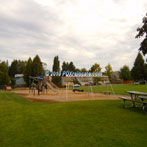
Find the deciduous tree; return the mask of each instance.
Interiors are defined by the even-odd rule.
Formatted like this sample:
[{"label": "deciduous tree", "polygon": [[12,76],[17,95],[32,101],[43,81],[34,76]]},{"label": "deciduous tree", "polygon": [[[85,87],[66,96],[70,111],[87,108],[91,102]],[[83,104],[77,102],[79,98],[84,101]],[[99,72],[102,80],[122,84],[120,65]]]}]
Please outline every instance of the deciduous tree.
[{"label": "deciduous tree", "polygon": [[105,73],[109,78],[110,81],[112,78],[112,71],[113,73],[111,64],[109,64],[104,68],[106,69]]},{"label": "deciduous tree", "polygon": [[120,78],[124,80],[124,81],[131,80],[131,73],[129,67],[126,65],[124,65],[120,70]]},{"label": "deciduous tree", "polygon": [[139,50],[142,51],[143,55],[147,54],[147,13],[146,16],[143,18],[142,23],[143,23],[142,27],[137,28],[138,34],[137,33],[136,38],[139,38],[144,36],[145,34],[145,37],[143,41],[141,42]]},{"label": "deciduous tree", "polygon": [[90,70],[90,72],[101,72],[101,68],[102,69],[99,64],[95,63],[94,66],[93,64]]}]

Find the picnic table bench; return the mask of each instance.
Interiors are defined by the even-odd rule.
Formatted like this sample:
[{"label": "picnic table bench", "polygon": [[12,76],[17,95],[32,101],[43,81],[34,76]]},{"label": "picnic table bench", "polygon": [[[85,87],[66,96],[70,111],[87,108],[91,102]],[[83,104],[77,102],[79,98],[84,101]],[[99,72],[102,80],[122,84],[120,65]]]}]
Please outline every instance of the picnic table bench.
[{"label": "picnic table bench", "polygon": [[113,92],[109,91],[104,91],[102,92],[106,95],[109,95]]},{"label": "picnic table bench", "polygon": [[126,107],[125,104],[126,101],[131,101],[132,102],[132,106],[130,107],[136,107],[135,103],[139,103],[142,104],[142,108],[145,113],[145,109],[146,107],[147,101],[144,100],[147,100],[147,93],[135,91],[125,91],[130,94],[130,98],[122,97],[119,98],[123,100],[123,106]]},{"label": "picnic table bench", "polygon": [[82,89],[73,89],[73,92],[77,92],[75,91],[80,92],[84,92],[84,90]]}]

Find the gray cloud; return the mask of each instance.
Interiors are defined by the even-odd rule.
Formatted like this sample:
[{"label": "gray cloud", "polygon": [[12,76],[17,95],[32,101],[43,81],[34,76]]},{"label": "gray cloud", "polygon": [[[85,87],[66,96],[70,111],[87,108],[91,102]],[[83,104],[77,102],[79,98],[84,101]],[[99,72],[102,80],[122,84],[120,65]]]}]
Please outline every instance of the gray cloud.
[{"label": "gray cloud", "polygon": [[[66,0],[55,0],[53,4],[48,6],[44,6],[32,0],[22,0],[21,2],[18,0],[13,0],[13,5],[10,4],[10,1],[6,0],[4,1],[0,0],[1,1],[0,6],[0,59],[12,61],[14,59],[19,59],[26,60],[30,57],[34,57],[38,53],[42,60],[48,64],[49,69],[51,69],[54,56],[59,55],[61,65],[63,61],[73,61],[78,68],[85,67],[89,69],[91,65],[98,61],[103,68],[109,63],[111,63],[114,70],[118,70],[125,64],[129,65],[131,68],[137,53],[140,43],[140,39],[135,39],[136,29],[140,24],[134,22],[134,24],[126,17],[119,18],[111,16],[111,17],[103,15],[98,16],[103,12],[98,13],[95,17],[100,18],[102,22],[96,29],[92,32],[94,25],[85,27],[85,31],[83,28],[87,25],[85,22],[79,30],[78,22],[82,20],[86,22],[89,17],[86,15],[90,13],[83,11],[79,11],[84,8],[79,9],[78,15],[75,15],[79,1],[75,0],[68,1]],[[71,10],[67,13],[72,13],[71,18],[66,16],[65,9],[67,7],[71,8],[72,6],[76,9],[72,12]],[[115,1],[119,6],[122,5],[121,1]],[[94,19],[91,21],[95,20],[98,25],[100,23]],[[79,14],[83,14],[82,15],[79,20]],[[73,23],[77,23],[76,25]]]}]

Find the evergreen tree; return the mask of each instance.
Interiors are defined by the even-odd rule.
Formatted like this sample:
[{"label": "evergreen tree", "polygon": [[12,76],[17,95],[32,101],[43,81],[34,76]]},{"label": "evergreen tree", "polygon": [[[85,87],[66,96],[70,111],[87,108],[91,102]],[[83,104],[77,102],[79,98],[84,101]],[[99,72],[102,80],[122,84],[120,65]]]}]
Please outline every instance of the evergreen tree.
[{"label": "evergreen tree", "polygon": [[53,66],[53,71],[57,71],[55,72],[60,71],[60,62],[58,56],[56,56],[54,57]]},{"label": "evergreen tree", "polygon": [[25,69],[26,63],[25,61],[17,60],[13,60],[10,67],[9,68],[9,75],[10,77],[14,77],[16,73],[17,74],[23,74]]},{"label": "evergreen tree", "polygon": [[33,75],[32,70],[32,59],[30,57],[27,62],[26,67],[24,73],[24,79],[27,84],[28,87],[30,83],[29,82],[29,76],[32,76]]},{"label": "evergreen tree", "polygon": [[77,69],[76,68],[72,61],[69,63],[64,61],[62,65],[62,71],[71,71],[76,72]]},{"label": "evergreen tree", "polygon": [[113,73],[111,64],[109,64],[104,68],[106,69],[105,73],[109,78],[110,81],[112,78],[112,71]]},{"label": "evergreen tree", "polygon": [[10,77],[14,77],[15,75],[16,73],[17,75],[17,67],[18,61],[17,60],[13,60],[10,67],[9,68],[9,75]]},{"label": "evergreen tree", "polygon": [[[53,62],[53,72],[59,72],[60,70],[60,62],[58,56],[55,56]],[[52,77],[52,82],[58,86],[61,86],[61,76],[56,76]]]},{"label": "evergreen tree", "polygon": [[8,67],[5,62],[1,62],[3,63],[0,63],[0,84],[1,86],[6,85],[8,85],[10,81],[10,79],[8,73]]},{"label": "evergreen tree", "polygon": [[44,75],[45,72],[40,58],[38,55],[36,55],[33,60],[32,65],[32,76],[35,76],[33,77],[37,76]]},{"label": "evergreen tree", "polygon": [[17,63],[17,74],[23,74],[25,69],[26,63],[26,61],[24,61],[18,60]]},{"label": "evergreen tree", "polygon": [[143,80],[144,78],[144,73],[145,69],[144,60],[140,52],[139,52],[135,60],[134,65],[132,69],[131,74],[134,80]]},{"label": "evergreen tree", "polygon": [[76,71],[76,67],[74,66],[73,62],[70,62],[68,68],[69,71],[75,72]]},{"label": "evergreen tree", "polygon": [[131,80],[131,73],[129,67],[126,65],[124,65],[120,70],[120,78],[124,80],[124,81]]},{"label": "evergreen tree", "polygon": [[136,38],[140,38],[140,37],[144,36],[145,33],[145,37],[143,41],[141,42],[139,50],[142,51],[143,55],[147,54],[147,13],[145,17],[144,17],[142,22],[143,24],[141,28],[137,28],[138,34],[137,33]]},{"label": "evergreen tree", "polygon": [[66,64],[65,60],[62,65],[62,71],[68,71],[68,65],[69,67],[68,61]]}]

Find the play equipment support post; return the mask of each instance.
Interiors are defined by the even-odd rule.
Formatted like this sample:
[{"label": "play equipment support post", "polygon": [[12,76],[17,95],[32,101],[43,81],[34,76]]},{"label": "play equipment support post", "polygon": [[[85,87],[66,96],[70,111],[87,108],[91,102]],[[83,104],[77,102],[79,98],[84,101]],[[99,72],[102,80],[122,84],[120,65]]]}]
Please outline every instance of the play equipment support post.
[{"label": "play equipment support post", "polygon": [[68,99],[68,81],[66,84],[66,102]]}]

